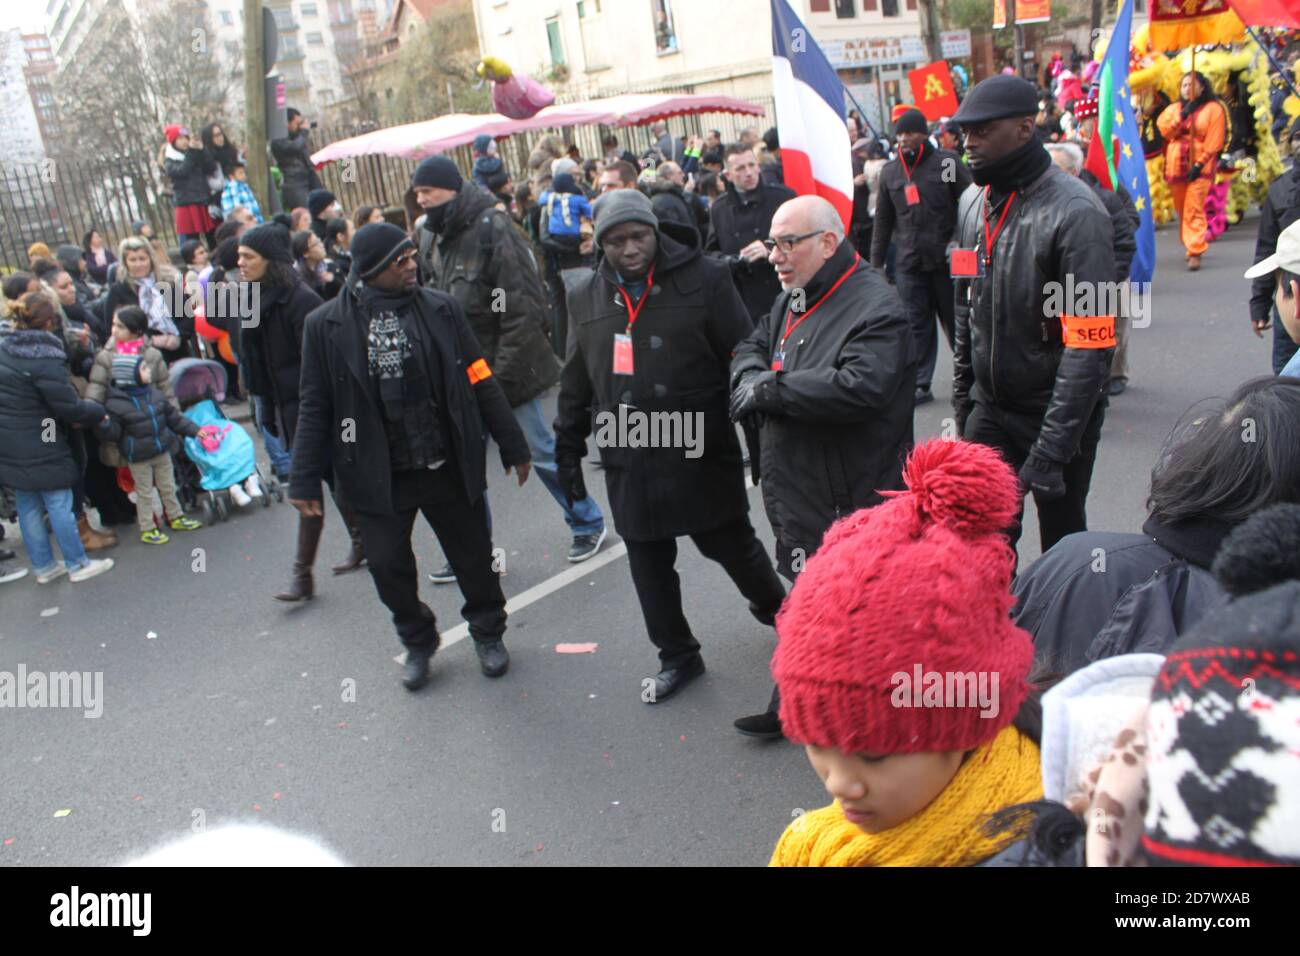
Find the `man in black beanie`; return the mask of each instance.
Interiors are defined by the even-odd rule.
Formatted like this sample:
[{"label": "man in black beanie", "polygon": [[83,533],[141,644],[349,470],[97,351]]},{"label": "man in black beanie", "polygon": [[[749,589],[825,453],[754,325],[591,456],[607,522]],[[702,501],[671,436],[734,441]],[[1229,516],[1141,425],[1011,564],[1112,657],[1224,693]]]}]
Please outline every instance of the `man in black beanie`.
[{"label": "man in black beanie", "polygon": [[952,236],[961,195],[971,182],[971,175],[956,153],[934,147],[929,140],[927,120],[918,109],[908,109],[895,124],[899,156],[881,168],[871,244],[871,264],[883,272],[890,243],[897,245],[896,284],[914,334],[917,359],[915,401],[919,405],[933,400],[931,385],[939,351],[935,315],[951,348],[953,341],[953,287],[947,264],[947,249]]},{"label": "man in black beanie", "polygon": [[402,230],[388,223],[372,223],[358,230],[352,242],[353,266],[343,291],[308,317],[304,333],[300,396],[290,498],[305,516],[321,514],[321,482],[332,466],[342,495],[355,510],[371,575],[408,654],[402,680],[411,691],[423,685],[440,640],[433,611],[420,600],[418,573],[410,539],[416,512],[422,512],[434,531],[460,583],[465,602],[462,608],[485,676],[504,675],[510,661],[502,639],[506,624],[505,600],[493,559],[485,493],[485,432],[497,442],[507,474],[514,469],[522,486],[530,471],[528,447],[495,376],[454,297],[419,287],[415,246]]},{"label": "man in black beanie", "polygon": [[[496,207],[497,199],[472,182],[465,182],[454,163],[441,155],[422,160],[411,178],[417,201],[425,212],[417,227],[421,262],[427,270],[428,286],[453,295],[458,300],[527,439],[537,475],[562,510],[572,537],[567,559],[575,564],[595,556],[607,534],[603,513],[594,499],[567,503],[556,476],[554,435],[543,412],[539,396],[559,380],[560,364],[546,334],[549,312],[541,278],[528,241],[507,213]],[[436,584],[455,580],[450,567],[429,575]]]},{"label": "man in black beanie", "polygon": [[325,243],[325,232],[328,221],[341,213],[338,207],[335,195],[327,189],[321,188],[312,191],[308,196],[307,207],[311,217],[310,227],[313,233]]},{"label": "man in black beanie", "polygon": [[[954,365],[954,411],[960,436],[995,447],[1019,473],[1024,491],[1033,493],[1038,510],[1042,551],[1069,534],[1086,530],[1086,502],[1106,404],[1105,388],[1114,351],[1114,317],[1104,307],[1115,273],[1111,220],[1088,186],[1056,167],[1034,131],[1038,95],[1030,82],[1002,74],[982,81],[966,97],[954,118],[961,128],[974,184],[961,196],[955,248],[950,253],[950,271],[957,284]],[[1022,532],[1019,515],[1007,532],[1013,546]]]}]

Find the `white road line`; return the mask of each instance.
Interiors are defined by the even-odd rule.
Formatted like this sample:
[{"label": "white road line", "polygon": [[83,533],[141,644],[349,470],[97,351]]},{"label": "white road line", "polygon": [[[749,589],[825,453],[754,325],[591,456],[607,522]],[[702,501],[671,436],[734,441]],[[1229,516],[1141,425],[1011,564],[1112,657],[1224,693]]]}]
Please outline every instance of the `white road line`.
[{"label": "white road line", "polygon": [[[508,600],[506,607],[507,614],[512,614],[538,601],[626,555],[626,545],[621,541],[606,551],[587,561],[572,567],[532,587]],[[469,637],[468,624],[463,622],[442,634],[439,649],[443,650]],[[745,479],[747,490],[755,487],[750,469],[747,465]],[[406,652],[402,652],[393,660],[400,665],[406,662]]]}]

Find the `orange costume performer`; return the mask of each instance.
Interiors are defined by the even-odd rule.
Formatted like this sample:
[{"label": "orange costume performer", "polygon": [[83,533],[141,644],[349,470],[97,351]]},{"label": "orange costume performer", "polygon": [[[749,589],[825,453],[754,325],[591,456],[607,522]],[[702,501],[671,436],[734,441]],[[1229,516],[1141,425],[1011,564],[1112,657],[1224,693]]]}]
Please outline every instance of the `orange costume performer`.
[{"label": "orange costume performer", "polygon": [[1165,108],[1158,118],[1157,125],[1166,142],[1164,175],[1171,187],[1175,206],[1180,219],[1180,238],[1186,250],[1189,271],[1199,269],[1201,256],[1207,251],[1205,199],[1214,182],[1218,158],[1224,147],[1226,115],[1222,105],[1215,99],[1205,78],[1200,73],[1188,73],[1183,78],[1182,99]]}]

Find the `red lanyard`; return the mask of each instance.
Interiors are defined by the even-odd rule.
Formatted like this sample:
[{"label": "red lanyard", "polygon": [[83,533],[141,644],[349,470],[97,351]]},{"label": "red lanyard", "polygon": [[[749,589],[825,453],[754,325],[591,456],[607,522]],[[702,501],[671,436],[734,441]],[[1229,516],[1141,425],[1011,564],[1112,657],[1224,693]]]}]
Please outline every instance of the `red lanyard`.
[{"label": "red lanyard", "polygon": [[[901,166],[904,171],[906,180],[910,183],[911,181],[911,173],[901,149],[899,150],[898,157]],[[920,157],[918,156],[917,164],[919,165]]]},{"label": "red lanyard", "polygon": [[792,327],[790,321],[793,316],[793,311],[788,309],[785,324],[785,332],[781,339],[779,350],[783,351],[785,343],[791,333],[825,301],[831,296],[856,268],[860,260],[860,255],[855,253],[853,264],[813,306],[801,315]]},{"label": "red lanyard", "polygon": [[648,273],[646,289],[634,306],[627,290],[621,286],[617,286],[622,292],[629,316],[626,334],[630,334],[641,309],[648,298],[653,285],[654,266],[652,265]]},{"label": "red lanyard", "polygon": [[1010,194],[999,219],[992,231],[989,230],[987,210],[990,186],[986,186],[984,192],[984,215],[983,220],[985,240],[985,267],[992,265],[992,254],[994,246],[1006,219],[1016,195],[1015,190]]}]

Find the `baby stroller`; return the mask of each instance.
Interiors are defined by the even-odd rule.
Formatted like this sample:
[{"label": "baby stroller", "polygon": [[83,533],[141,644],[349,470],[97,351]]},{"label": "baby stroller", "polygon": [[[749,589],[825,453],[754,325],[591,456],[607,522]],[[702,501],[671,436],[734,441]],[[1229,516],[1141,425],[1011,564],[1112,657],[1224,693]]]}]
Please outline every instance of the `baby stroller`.
[{"label": "baby stroller", "polygon": [[269,507],[272,495],[277,502],[283,501],[283,491],[279,482],[257,464],[254,441],[242,427],[226,418],[216,403],[225,397],[226,371],[218,362],[201,359],[181,359],[170,367],[170,378],[178,405],[184,414],[201,427],[210,425],[222,432],[221,444],[209,452],[198,438],[185,438],[183,452],[176,454],[174,460],[178,496],[183,507],[189,510],[201,502],[204,520],[209,523],[226,520],[235,509],[229,489],[256,475],[262,492],[259,499],[263,507]]}]

